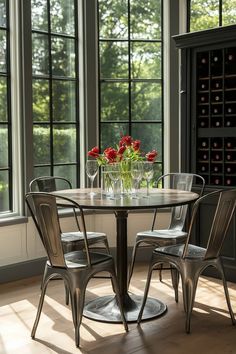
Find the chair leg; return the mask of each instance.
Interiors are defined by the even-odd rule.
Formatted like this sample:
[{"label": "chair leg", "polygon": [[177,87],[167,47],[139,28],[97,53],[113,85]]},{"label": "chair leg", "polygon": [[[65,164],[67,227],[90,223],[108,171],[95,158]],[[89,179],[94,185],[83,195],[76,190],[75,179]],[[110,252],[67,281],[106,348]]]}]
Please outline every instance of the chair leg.
[{"label": "chair leg", "polygon": [[[71,303],[72,315],[75,331],[75,341],[76,347],[80,347],[80,327],[82,319],[83,310],[84,306],[85,294],[86,286],[82,285],[82,286],[74,288],[71,292]],[[73,286],[69,285],[70,289],[71,288]]]},{"label": "chair leg", "polygon": [[104,241],[106,252],[107,250],[107,254],[110,254],[110,250],[109,245],[107,239],[104,240]]},{"label": "chair leg", "polygon": [[226,300],[227,304],[231,319],[233,325],[235,325],[235,319],[231,304],[230,300],[229,293],[225,276],[225,273],[222,265],[220,261],[218,263],[218,270],[220,271],[222,279],[225,295]]},{"label": "chair leg", "polygon": [[175,267],[171,266],[170,267],[171,272],[172,284],[174,289],[175,295],[175,300],[177,304],[178,302],[178,293],[179,277],[179,273],[177,269]]},{"label": "chair leg", "polygon": [[154,270],[155,265],[151,264],[148,271],[147,279],[144,293],[143,300],[138,317],[137,322],[139,325],[141,321],[142,320],[142,316],[143,312],[146,302],[150,285],[152,274],[153,268]]},{"label": "chair leg", "polygon": [[69,296],[70,298],[69,294],[69,290],[67,284],[66,283],[64,284],[65,290],[65,299],[66,305],[69,305]]},{"label": "chair leg", "polygon": [[186,318],[185,327],[186,333],[190,333],[190,324],[192,311],[195,297],[197,284],[199,275],[198,273],[193,274],[193,271],[191,271],[190,267],[187,266],[182,274],[183,278],[182,282],[183,294],[184,308],[186,312]]},{"label": "chair leg", "polygon": [[163,264],[161,264],[159,270],[159,279],[161,283],[162,281],[162,274]]},{"label": "chair leg", "polygon": [[136,260],[137,249],[140,243],[141,242],[136,242],[133,248],[131,261],[129,274],[128,283],[128,288],[130,284],[130,283],[134,268],[135,258]]},{"label": "chair leg", "polygon": [[[46,275],[44,273],[43,281],[41,285],[41,293],[39,302],[38,307],[37,313],[33,327],[31,332],[31,336],[34,340],[35,336],[35,335],[39,321],[43,305],[45,295],[47,286],[49,279],[46,279]],[[46,268],[45,271],[46,273]]]}]

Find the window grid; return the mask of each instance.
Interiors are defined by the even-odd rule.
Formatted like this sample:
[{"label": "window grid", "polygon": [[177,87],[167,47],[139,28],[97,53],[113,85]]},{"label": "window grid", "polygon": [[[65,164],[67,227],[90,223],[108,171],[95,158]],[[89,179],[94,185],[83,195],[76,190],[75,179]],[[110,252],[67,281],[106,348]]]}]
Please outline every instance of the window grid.
[{"label": "window grid", "polygon": [[[60,33],[52,30],[50,0],[47,0],[47,16],[48,26],[47,30],[32,29],[32,43],[35,34],[47,36],[48,54],[48,73],[34,73],[34,67],[32,76],[33,82],[36,80],[44,80],[48,83],[49,103],[49,116],[47,120],[43,121],[34,117],[34,109],[33,112],[33,123],[34,129],[41,128],[45,129],[49,126],[49,156],[47,161],[38,161],[34,162],[34,177],[45,174],[50,175],[59,175],[69,179],[74,187],[79,186],[79,145],[78,141],[79,133],[78,104],[79,91],[78,84],[78,42],[77,44],[78,32],[77,1],[73,1],[74,7],[74,33]],[[65,72],[61,74],[53,66],[53,41],[60,41],[58,40],[67,41],[67,50],[69,40],[74,47],[74,51],[65,54],[69,55],[74,55],[71,66],[71,73]],[[67,85],[67,89],[71,90],[67,94],[68,102],[64,102],[65,106],[67,104],[70,111],[66,112],[66,107],[63,117],[55,118],[55,105],[60,106],[63,97],[55,97],[53,90],[58,89],[60,85]],[[61,139],[64,139],[64,145],[60,149]],[[74,154],[70,154],[70,148],[73,148]],[[37,151],[38,147],[36,141],[34,145]],[[64,132],[64,137],[59,135]],[[70,141],[74,145],[70,147]],[[73,113],[73,107],[76,107]],[[57,113],[62,114],[59,110]],[[65,113],[69,113],[67,117]],[[66,95],[65,90],[63,95]],[[64,152],[65,156],[63,157]]]},{"label": "window grid", "polygon": [[[122,132],[133,136],[133,138],[142,140],[142,136],[137,137],[134,132],[135,127],[144,125],[144,127],[148,125],[153,124],[161,126],[160,149],[153,145],[153,149],[161,150],[161,155],[158,159],[158,171],[160,175],[162,173],[163,159],[163,97],[161,93],[161,108],[159,116],[154,119],[136,120],[133,119],[134,112],[132,112],[132,86],[137,83],[148,84],[160,84],[161,92],[163,92],[163,83],[162,76],[163,78],[162,57],[162,44],[163,40],[162,35],[163,31],[161,29],[161,37],[155,39],[151,38],[145,39],[141,38],[131,38],[131,1],[129,0],[127,2],[128,21],[127,19],[128,29],[127,38],[105,38],[100,36],[100,29],[98,24],[99,55],[98,59],[99,63],[99,111],[100,147],[102,151],[109,146],[107,142],[103,141],[102,134],[105,126],[113,125],[115,129],[119,129],[119,126],[127,126],[126,132]],[[140,78],[132,77],[132,45],[137,43],[142,44],[151,43],[155,44],[156,43],[160,45],[161,57],[161,61],[160,78]],[[127,43],[128,47],[128,77],[126,78],[103,77],[101,73],[101,43]],[[127,83],[128,87],[128,115],[127,119],[123,117],[122,120],[115,120],[107,118],[103,121],[102,114],[102,104],[103,84],[108,84],[106,83],[113,84]],[[162,25],[162,1],[160,2],[161,8],[161,27]],[[98,19],[100,10],[99,6],[101,1],[98,4]],[[114,141],[113,146],[118,142],[119,141]],[[142,150],[145,149],[141,146]]]}]

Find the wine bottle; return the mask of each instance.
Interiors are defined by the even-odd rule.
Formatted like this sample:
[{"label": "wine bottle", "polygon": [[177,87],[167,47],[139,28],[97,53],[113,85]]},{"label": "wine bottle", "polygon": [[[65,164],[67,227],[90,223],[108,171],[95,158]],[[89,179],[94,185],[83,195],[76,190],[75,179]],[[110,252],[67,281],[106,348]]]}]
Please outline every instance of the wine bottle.
[{"label": "wine bottle", "polygon": [[213,111],[214,114],[218,114],[218,109],[216,108],[214,108]]},{"label": "wine bottle", "polygon": [[215,124],[216,127],[220,127],[220,122],[218,121],[216,121]]},{"label": "wine bottle", "polygon": [[230,107],[228,107],[227,110],[228,113],[232,113],[232,108]]},{"label": "wine bottle", "polygon": [[208,145],[206,140],[202,140],[201,145],[201,147],[206,148],[207,146]]},{"label": "wine bottle", "polygon": [[200,124],[201,127],[205,127],[205,122],[203,121],[201,121]]},{"label": "wine bottle", "polygon": [[221,98],[217,95],[216,97],[215,95],[215,101],[219,101],[220,99]]},{"label": "wine bottle", "polygon": [[229,54],[228,56],[228,60],[231,61],[233,61],[234,57],[233,54]]},{"label": "wine bottle", "polygon": [[219,172],[219,167],[218,166],[214,166],[213,171],[215,172]]},{"label": "wine bottle", "polygon": [[206,171],[206,167],[204,166],[202,166],[201,169],[202,172],[205,172]]},{"label": "wine bottle", "polygon": [[203,57],[201,60],[202,65],[203,64],[206,64],[207,61],[206,58]]},{"label": "wine bottle", "polygon": [[201,102],[205,102],[205,98],[206,100],[205,96],[201,96],[200,98]]},{"label": "wine bottle", "polygon": [[201,111],[202,116],[203,115],[206,114],[206,110],[203,108]]},{"label": "wine bottle", "polygon": [[218,57],[216,55],[213,59],[214,62],[218,62]]},{"label": "wine bottle", "polygon": [[232,160],[232,154],[230,153],[229,152],[226,156],[226,158],[228,161]]},{"label": "wine bottle", "polygon": [[218,146],[218,142],[216,141],[214,141],[212,145],[214,149],[215,147],[215,150]]},{"label": "wine bottle", "polygon": [[203,154],[202,156],[203,160],[207,160],[208,159],[208,155],[207,154]]},{"label": "wine bottle", "polygon": [[230,149],[231,147],[232,149],[232,142],[231,141],[227,141],[226,146],[226,147]]},{"label": "wine bottle", "polygon": [[226,185],[231,185],[232,184],[232,180],[229,178],[227,178],[226,181]]},{"label": "wine bottle", "polygon": [[218,161],[220,160],[220,155],[219,154],[215,154],[214,159]]},{"label": "wine bottle", "polygon": [[227,174],[228,173],[231,173],[232,171],[231,165],[230,167],[229,165],[226,169]]},{"label": "wine bottle", "polygon": [[231,123],[228,119],[228,122],[227,120],[225,125],[228,127],[232,126],[231,125]]},{"label": "wine bottle", "polygon": [[220,179],[218,178],[217,177],[214,181],[215,184],[218,185],[220,184]]}]

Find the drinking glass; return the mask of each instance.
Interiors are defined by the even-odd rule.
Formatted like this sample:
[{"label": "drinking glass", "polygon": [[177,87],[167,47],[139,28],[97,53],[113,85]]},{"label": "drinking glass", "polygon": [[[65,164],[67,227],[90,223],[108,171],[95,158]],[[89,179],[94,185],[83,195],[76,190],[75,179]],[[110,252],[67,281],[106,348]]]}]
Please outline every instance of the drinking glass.
[{"label": "drinking glass", "polygon": [[149,197],[150,193],[149,192],[149,186],[150,182],[153,177],[154,173],[153,164],[153,162],[145,161],[143,163],[143,177],[146,181],[147,185],[147,192],[145,197]]},{"label": "drinking glass", "polygon": [[97,194],[93,192],[93,183],[96,176],[98,172],[98,165],[97,160],[87,160],[86,165],[86,171],[87,175],[90,180],[91,185],[90,194],[89,192],[90,196]]},{"label": "drinking glass", "polygon": [[134,194],[133,194],[132,198],[138,198],[137,193],[138,187],[141,180],[143,176],[143,162],[141,161],[132,161],[131,164],[131,174],[133,181],[134,190]]},{"label": "drinking glass", "polygon": [[113,198],[115,199],[119,199],[120,197],[118,187],[118,181],[119,181],[121,176],[120,165],[119,163],[114,163],[107,165],[107,167],[109,172],[109,176],[111,180],[113,183]]}]

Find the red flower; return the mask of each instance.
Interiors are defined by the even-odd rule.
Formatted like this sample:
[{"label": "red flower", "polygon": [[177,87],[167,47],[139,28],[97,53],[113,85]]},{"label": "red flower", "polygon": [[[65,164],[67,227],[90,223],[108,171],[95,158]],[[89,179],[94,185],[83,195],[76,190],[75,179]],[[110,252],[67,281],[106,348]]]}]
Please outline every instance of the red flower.
[{"label": "red flower", "polygon": [[109,160],[110,164],[112,162],[116,162],[115,161],[117,157],[117,150],[116,150],[113,148],[110,147],[106,149],[105,148],[104,153],[105,157]]},{"label": "red flower", "polygon": [[126,146],[131,146],[132,140],[133,140],[132,137],[127,135],[128,136],[123,136],[120,141],[119,144],[119,146],[125,145]]},{"label": "red flower", "polygon": [[118,153],[118,155],[123,155],[123,154],[126,149],[127,148],[123,145],[119,148]]},{"label": "red flower", "polygon": [[140,149],[141,141],[139,140],[134,140],[132,143],[132,144],[134,151],[138,151]]},{"label": "red flower", "polygon": [[151,162],[153,162],[157,156],[158,154],[156,150],[153,150],[149,152],[146,154],[146,159]]},{"label": "red flower", "polygon": [[95,157],[93,158],[98,158],[99,156],[99,150],[98,146],[96,146],[89,151],[88,152],[88,156]]}]

